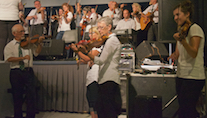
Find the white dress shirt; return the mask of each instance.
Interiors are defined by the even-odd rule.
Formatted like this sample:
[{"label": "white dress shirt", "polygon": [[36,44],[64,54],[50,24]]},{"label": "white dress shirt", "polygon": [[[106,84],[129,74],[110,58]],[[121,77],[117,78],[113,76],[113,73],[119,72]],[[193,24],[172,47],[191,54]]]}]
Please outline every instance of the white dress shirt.
[{"label": "white dress shirt", "polygon": [[129,18],[126,22],[125,19],[120,20],[117,25],[115,30],[126,29],[134,29],[135,31],[135,21],[133,19]]},{"label": "white dress shirt", "polygon": [[31,10],[29,14],[28,15],[28,16],[32,16],[37,15],[37,19],[34,19],[34,18],[30,20],[30,25],[34,25],[43,24],[44,22],[45,20],[46,22],[47,17],[46,19],[47,14],[45,10],[44,12],[45,16],[45,18],[43,21],[41,13],[37,13],[37,9],[32,9],[34,10]]},{"label": "white dress shirt", "polygon": [[111,18],[111,15],[114,15],[113,22],[113,26],[116,26],[118,23],[122,18],[122,10],[120,8],[116,8],[115,10],[115,14],[113,10],[112,12],[110,9],[108,9],[104,11],[102,16],[104,17],[107,16]]},{"label": "white dress shirt", "polygon": [[[19,42],[18,42],[14,39],[11,41],[5,46],[4,51],[4,59],[6,62],[8,58],[13,57],[19,57],[19,44],[20,46]],[[30,60],[28,61],[27,59],[23,60],[24,63],[24,67],[32,67],[33,65],[33,53],[35,57],[36,55],[37,57],[38,53],[36,53],[36,48],[38,47],[34,44],[31,44],[29,49],[25,49],[21,48],[22,52],[22,56],[24,57],[24,56],[28,55],[30,56]],[[11,62],[10,64],[10,68],[18,68],[20,67],[19,62]]]},{"label": "white dress shirt", "polygon": [[[155,4],[155,5],[150,5],[146,10],[143,11],[144,14],[147,14],[149,11],[151,13],[154,12],[154,17],[153,18],[154,23],[158,23],[159,22],[159,17],[158,17],[159,16],[159,12],[158,11],[155,11],[158,6],[158,3]],[[155,12],[154,11],[155,11]]]},{"label": "white dress shirt", "polygon": [[99,65],[99,74],[98,83],[101,84],[107,81],[113,81],[118,84],[120,84],[120,76],[118,71],[118,67],[120,59],[121,53],[121,44],[118,38],[117,38],[115,33],[112,33],[106,41],[102,52],[101,53],[100,57],[96,56],[94,58],[94,63]]}]

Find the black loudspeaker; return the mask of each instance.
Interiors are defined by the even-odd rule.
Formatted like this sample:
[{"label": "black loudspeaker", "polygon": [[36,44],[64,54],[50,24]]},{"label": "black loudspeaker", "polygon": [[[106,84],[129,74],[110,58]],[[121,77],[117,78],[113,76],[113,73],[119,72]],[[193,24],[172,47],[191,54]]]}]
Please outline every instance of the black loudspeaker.
[{"label": "black loudspeaker", "polygon": [[63,56],[64,54],[64,41],[60,40],[52,39],[54,40],[43,40],[43,45],[42,50],[39,55],[40,56]]},{"label": "black loudspeaker", "polygon": [[[127,73],[127,108],[128,118],[156,118],[159,116],[159,118],[168,118],[172,118],[178,109],[178,102],[176,98],[174,101],[173,97],[174,99],[176,95],[175,84],[175,79],[176,79],[175,75],[171,74],[171,75],[157,75],[151,76],[138,74],[128,75]],[[157,116],[157,117],[151,117],[151,114],[153,114]],[[162,116],[160,117],[160,111],[162,111]],[[145,117],[148,116],[150,117]]]},{"label": "black loudspeaker", "polygon": [[141,96],[136,96],[134,100],[134,104],[132,106],[133,110],[132,108],[129,115],[129,118],[162,118],[162,98],[159,96],[149,96],[139,95]]},{"label": "black loudspeaker", "polygon": [[159,59],[162,57],[162,58],[167,57],[169,56],[168,52],[164,44],[159,42],[155,42],[143,41],[135,50],[136,56],[139,61],[145,59],[143,58]]}]

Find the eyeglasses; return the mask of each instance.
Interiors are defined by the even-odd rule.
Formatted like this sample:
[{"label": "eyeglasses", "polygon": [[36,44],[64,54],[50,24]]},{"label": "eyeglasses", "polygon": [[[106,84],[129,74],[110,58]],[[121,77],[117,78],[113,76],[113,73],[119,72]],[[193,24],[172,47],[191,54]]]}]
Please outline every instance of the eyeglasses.
[{"label": "eyeglasses", "polygon": [[21,33],[25,32],[25,30],[24,30],[20,30],[22,31],[17,31]]},{"label": "eyeglasses", "polygon": [[89,32],[90,36],[91,35],[95,33],[97,32]]},{"label": "eyeglasses", "polygon": [[97,27],[98,31],[99,29],[103,30],[106,26],[102,27]]}]

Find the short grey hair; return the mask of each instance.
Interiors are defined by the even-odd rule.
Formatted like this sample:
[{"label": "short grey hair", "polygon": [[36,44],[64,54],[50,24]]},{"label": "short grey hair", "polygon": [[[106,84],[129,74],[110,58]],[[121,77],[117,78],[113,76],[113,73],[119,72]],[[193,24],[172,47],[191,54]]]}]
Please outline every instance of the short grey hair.
[{"label": "short grey hair", "polygon": [[98,22],[96,23],[103,22],[108,26],[109,25],[111,25],[113,28],[113,23],[112,18],[111,18],[107,16],[103,17],[102,17],[96,21]]},{"label": "short grey hair", "polygon": [[23,26],[21,24],[17,24],[13,26],[12,29],[12,33],[17,32],[18,31],[18,27],[16,26],[20,25]]},{"label": "short grey hair", "polygon": [[91,11],[91,7],[89,6],[85,6],[83,9],[83,10],[89,12],[87,11]]}]

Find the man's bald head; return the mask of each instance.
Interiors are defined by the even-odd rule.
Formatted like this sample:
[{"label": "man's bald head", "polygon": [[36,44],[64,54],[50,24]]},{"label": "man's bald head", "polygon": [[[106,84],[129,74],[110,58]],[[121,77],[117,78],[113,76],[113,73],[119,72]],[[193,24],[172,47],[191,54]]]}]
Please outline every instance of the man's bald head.
[{"label": "man's bald head", "polygon": [[25,32],[23,26],[21,24],[17,24],[13,26],[12,29],[12,33],[16,40],[20,41],[21,40],[24,38]]},{"label": "man's bald head", "polygon": [[20,29],[23,28],[21,24],[15,24],[12,28],[12,33],[16,32]]}]

